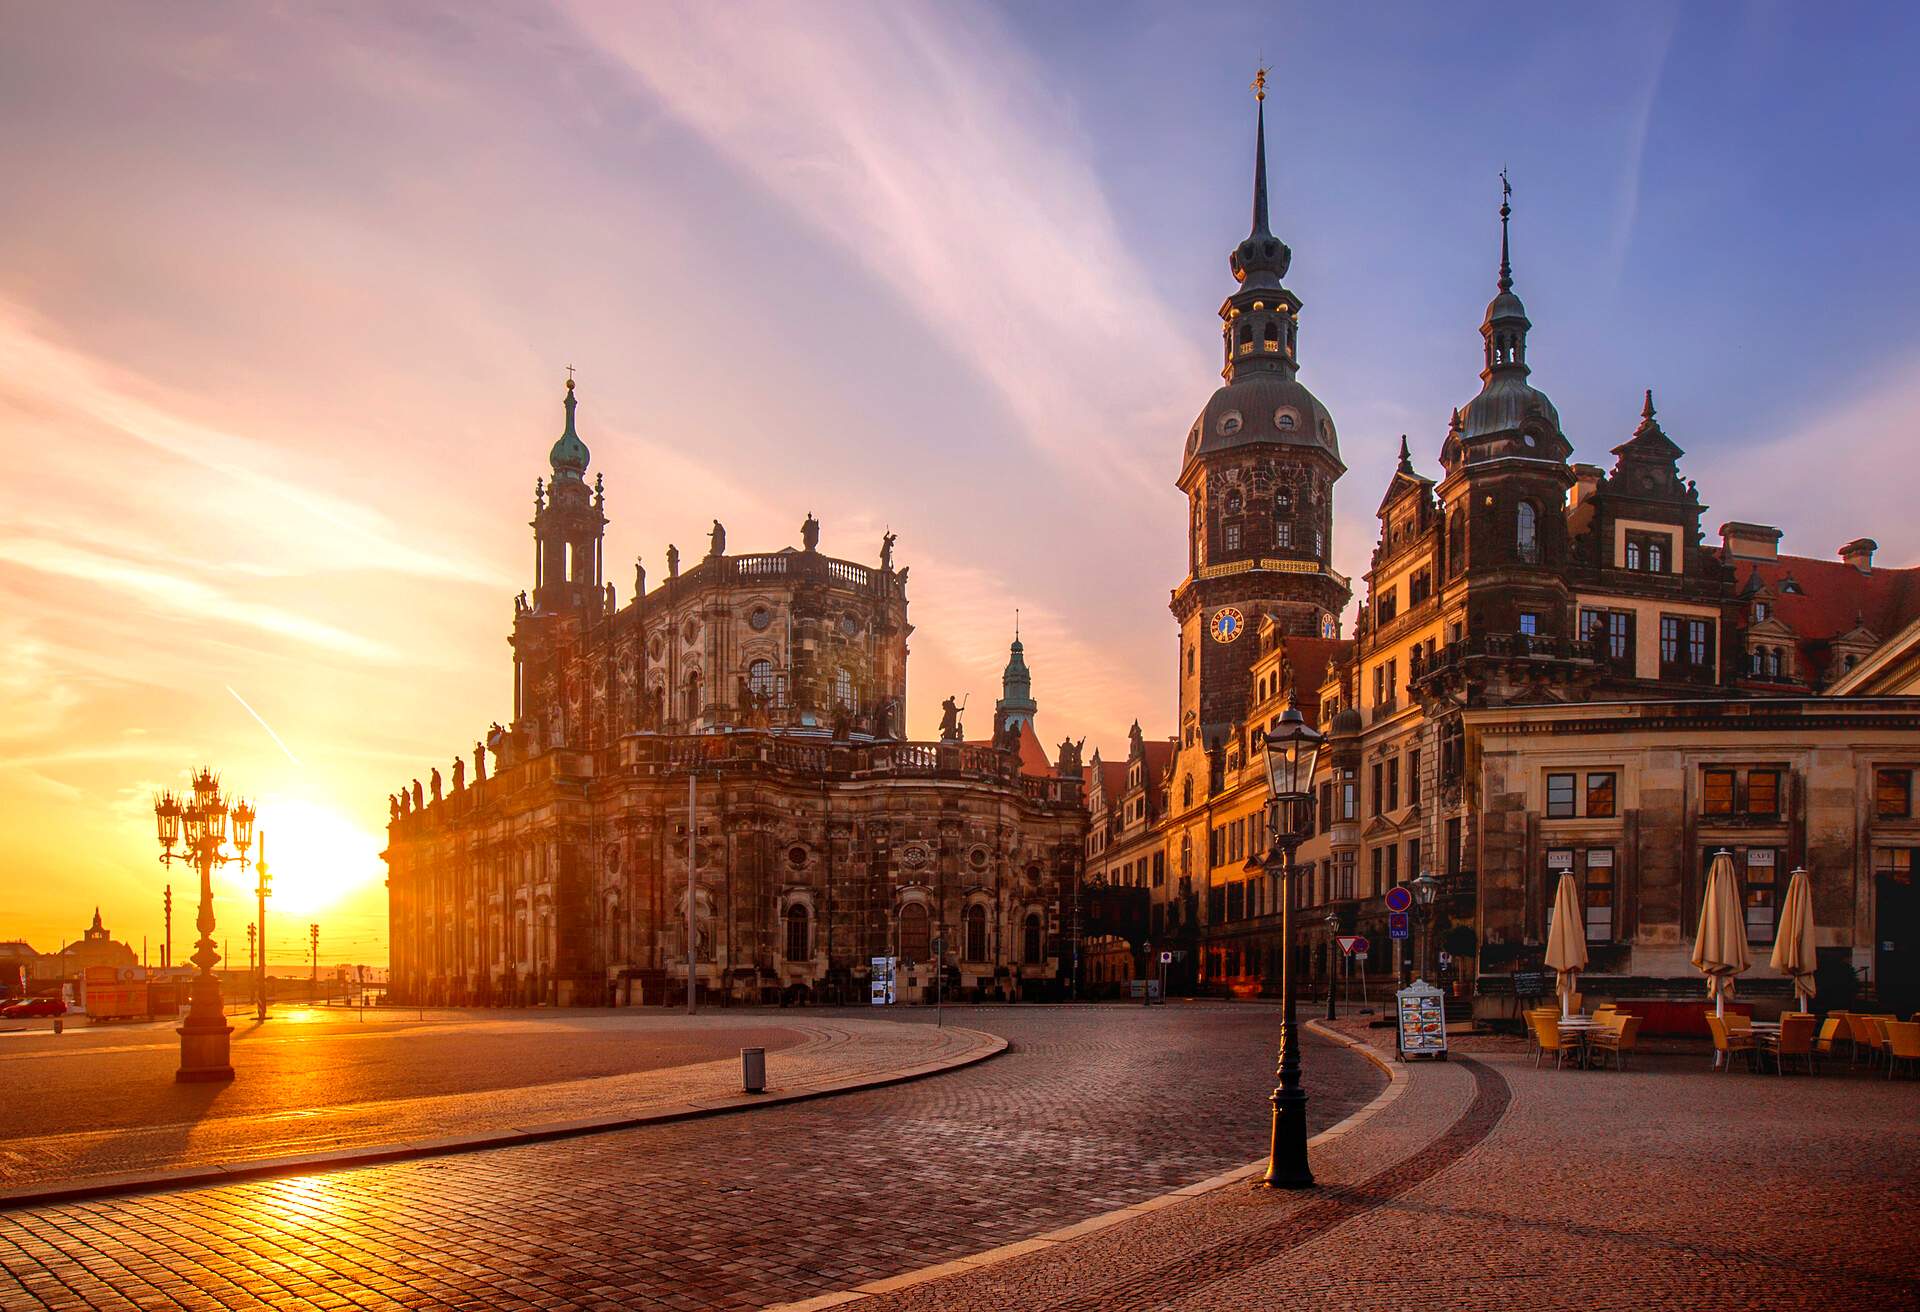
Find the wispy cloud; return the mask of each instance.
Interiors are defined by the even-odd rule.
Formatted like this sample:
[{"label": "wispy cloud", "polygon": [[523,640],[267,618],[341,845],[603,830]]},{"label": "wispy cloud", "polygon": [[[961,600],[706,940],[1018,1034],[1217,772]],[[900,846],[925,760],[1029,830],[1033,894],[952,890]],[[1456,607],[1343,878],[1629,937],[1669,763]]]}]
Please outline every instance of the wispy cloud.
[{"label": "wispy cloud", "polygon": [[[765,4],[624,6],[583,0],[571,6],[585,32],[625,64],[675,112],[798,217],[843,246],[921,318],[930,340],[954,351],[996,387],[1028,443],[1101,486],[1156,496],[1164,489],[1167,435],[1180,433],[1208,367],[1199,336],[1168,313],[1121,234],[1076,126],[1076,106],[1050,91],[1048,76],[985,12],[909,3],[838,9],[830,32],[807,7]],[[762,259],[780,258],[782,217],[772,217]]]},{"label": "wispy cloud", "polygon": [[300,761],[272,727],[230,684],[225,688],[233,698],[259,725],[294,765],[299,767]]},{"label": "wispy cloud", "polygon": [[1655,19],[1652,25],[1655,39],[1649,74],[1633,103],[1628,123],[1627,152],[1609,245],[1613,283],[1617,287],[1623,278],[1639,211],[1646,155],[1655,111],[1667,63],[1674,45],[1677,17],[1669,14]]}]

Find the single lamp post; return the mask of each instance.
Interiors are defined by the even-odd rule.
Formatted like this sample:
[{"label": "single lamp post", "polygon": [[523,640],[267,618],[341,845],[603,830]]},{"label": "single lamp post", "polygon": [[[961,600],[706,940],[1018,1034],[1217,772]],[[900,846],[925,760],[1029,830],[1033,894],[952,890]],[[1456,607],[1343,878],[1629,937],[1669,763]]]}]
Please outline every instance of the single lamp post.
[{"label": "single lamp post", "polygon": [[[175,796],[169,789],[154,800],[157,831],[164,866],[178,859],[199,870],[200,898],[196,926],[200,935],[192,961],[199,969],[193,980],[188,1016],[179,1028],[181,1061],[175,1077],[180,1082],[213,1082],[233,1079],[230,1057],[230,1026],[226,1023],[219,981],[212,968],[221,960],[212,936],[216,925],[213,909],[211,878],[214,867],[236,861],[246,869],[256,811],[245,799],[229,803],[220,790],[218,777],[204,767],[193,775],[191,795]],[[234,854],[224,851],[231,819]]]},{"label": "single lamp post", "polygon": [[1324,737],[1305,722],[1298,710],[1290,707],[1267,729],[1265,758],[1269,787],[1269,848],[1265,863],[1268,874],[1278,877],[1281,889],[1283,1012],[1277,1069],[1278,1084],[1270,1096],[1272,1119],[1268,1168],[1256,1188],[1302,1188],[1314,1185],[1307,1154],[1306,1096],[1300,1085],[1300,1057],[1296,1018],[1296,994],[1290,926],[1294,851],[1311,829],[1314,771]]},{"label": "single lamp post", "polygon": [[1424,978],[1432,955],[1431,933],[1432,929],[1432,908],[1439,889],[1439,881],[1429,872],[1423,870],[1412,882],[1416,903],[1420,910],[1423,932],[1423,947],[1419,972]]},{"label": "single lamp post", "polygon": [[1340,926],[1339,914],[1330,910],[1324,919],[1329,935],[1328,943],[1327,982],[1328,997],[1327,1002],[1327,1020],[1336,1020],[1335,987],[1335,979],[1338,966],[1338,950],[1337,937]]},{"label": "single lamp post", "polygon": [[256,981],[256,1019],[263,1022],[268,1016],[268,979],[266,959],[266,900],[271,892],[271,874],[264,853],[264,831],[259,835],[257,857],[255,865],[258,880],[255,891],[257,896],[260,943]]}]

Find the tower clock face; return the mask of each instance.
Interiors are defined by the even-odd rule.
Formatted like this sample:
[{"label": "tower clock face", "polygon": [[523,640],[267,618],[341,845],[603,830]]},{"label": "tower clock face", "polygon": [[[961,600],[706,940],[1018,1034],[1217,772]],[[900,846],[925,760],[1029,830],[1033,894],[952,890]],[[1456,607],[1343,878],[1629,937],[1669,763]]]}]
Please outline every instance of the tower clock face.
[{"label": "tower clock face", "polygon": [[1244,627],[1244,618],[1241,611],[1234,607],[1225,607],[1213,614],[1209,626],[1210,634],[1215,641],[1223,643],[1231,643],[1239,637]]}]

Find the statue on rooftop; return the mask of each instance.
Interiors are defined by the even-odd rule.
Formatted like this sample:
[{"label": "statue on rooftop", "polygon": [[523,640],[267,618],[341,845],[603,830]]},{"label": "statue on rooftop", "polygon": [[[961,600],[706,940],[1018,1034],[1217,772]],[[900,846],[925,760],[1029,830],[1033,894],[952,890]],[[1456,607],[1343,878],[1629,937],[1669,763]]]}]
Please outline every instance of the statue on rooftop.
[{"label": "statue on rooftop", "polygon": [[880,555],[880,564],[883,571],[891,571],[893,563],[893,547],[897,536],[890,531],[884,533]]},{"label": "statue on rooftop", "polygon": [[442,776],[436,767],[430,771],[430,793],[432,801],[439,802],[442,798]]},{"label": "statue on rooftop", "polygon": [[726,530],[717,518],[713,521],[710,533],[710,544],[709,557],[716,557],[724,555],[726,546]]},{"label": "statue on rooftop", "polygon": [[942,703],[942,718],[940,724],[940,738],[942,742],[959,741],[962,733],[960,717],[961,707],[950,694]]},{"label": "statue on rooftop", "polygon": [[453,760],[452,767],[452,788],[457,793],[465,790],[465,761],[463,757],[456,756]]},{"label": "statue on rooftop", "polygon": [[801,534],[804,551],[811,553],[817,551],[820,534],[820,523],[809,510],[801,528]]},{"label": "statue on rooftop", "polygon": [[679,571],[679,553],[676,545],[670,543],[666,550],[666,556],[669,578],[677,578]]}]

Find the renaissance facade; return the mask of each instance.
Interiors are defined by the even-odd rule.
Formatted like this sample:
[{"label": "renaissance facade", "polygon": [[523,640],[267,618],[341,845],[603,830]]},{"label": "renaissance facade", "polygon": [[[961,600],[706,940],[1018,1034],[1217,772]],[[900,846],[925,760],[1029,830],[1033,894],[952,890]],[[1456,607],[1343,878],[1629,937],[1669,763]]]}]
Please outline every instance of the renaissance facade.
[{"label": "renaissance facade", "polygon": [[[1489,1012],[1510,1007],[1514,969],[1539,965],[1555,880],[1565,871],[1579,879],[1592,961],[1589,994],[1699,992],[1686,959],[1708,859],[1725,846],[1741,868],[1759,992],[1787,992],[1766,964],[1774,914],[1793,866],[1811,869],[1822,966],[1839,987],[1879,989],[1885,1000],[1920,992],[1920,915],[1909,876],[1920,837],[1911,802],[1920,759],[1920,699],[1857,695],[1899,685],[1920,611],[1920,570],[1876,567],[1871,539],[1849,541],[1832,561],[1780,554],[1778,529],[1733,520],[1705,539],[1702,498],[1644,392],[1637,426],[1612,449],[1612,468],[1578,462],[1555,405],[1530,379],[1528,314],[1515,289],[1504,193],[1496,293],[1483,318],[1481,389],[1449,418],[1438,448],[1439,479],[1420,474],[1406,438],[1377,513],[1380,526],[1353,638],[1338,636],[1349,588],[1323,553],[1341,463],[1331,415],[1297,382],[1297,299],[1281,285],[1291,253],[1269,230],[1262,102],[1257,130],[1253,230],[1229,260],[1237,287],[1221,308],[1226,380],[1188,433],[1178,485],[1188,498],[1190,570],[1172,596],[1180,634],[1177,735],[1147,744],[1135,728],[1126,762],[1090,764],[1089,881],[1150,890],[1149,943],[1176,951],[1175,984],[1215,993],[1276,991],[1285,952],[1301,975],[1332,986],[1338,934],[1367,935],[1376,999],[1402,963],[1402,945],[1388,943],[1384,892],[1430,872],[1441,889],[1424,934],[1406,948],[1430,974],[1447,950],[1446,980]],[[1298,850],[1291,941],[1281,933],[1282,882],[1267,873],[1263,728],[1291,705],[1328,736],[1317,781],[1316,830]]]},{"label": "renaissance facade", "polygon": [[991,743],[969,743],[952,715],[937,742],[904,741],[908,569],[895,568],[890,534],[873,566],[821,553],[819,522],[807,516],[798,549],[731,556],[717,521],[705,556],[685,570],[669,546],[666,577],[650,589],[637,564],[632,599],[622,608],[604,570],[605,495],[575,423],[576,399],[568,381],[563,432],[550,453],[551,478],[535,485],[535,585],[516,599],[512,634],[514,715],[465,756],[391,797],[387,859],[395,999],[447,1003],[642,1004],[684,995],[690,948],[697,990],[723,999],[866,998],[876,958],[896,958],[895,997],[918,1002],[944,969],[949,996],[1051,997],[1067,989],[1085,824],[1080,763],[1069,743],[1056,770],[1033,739],[1034,701],[1016,637]]}]

